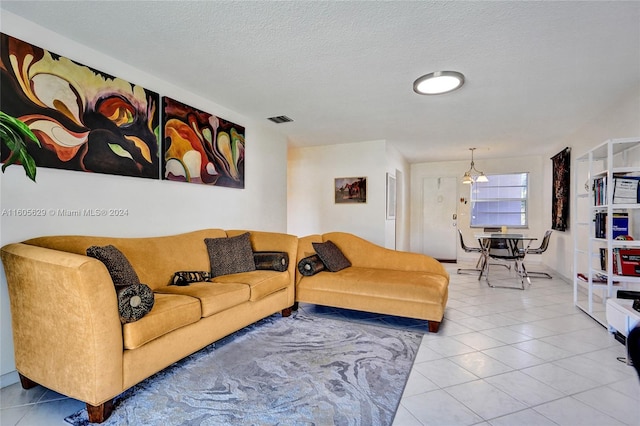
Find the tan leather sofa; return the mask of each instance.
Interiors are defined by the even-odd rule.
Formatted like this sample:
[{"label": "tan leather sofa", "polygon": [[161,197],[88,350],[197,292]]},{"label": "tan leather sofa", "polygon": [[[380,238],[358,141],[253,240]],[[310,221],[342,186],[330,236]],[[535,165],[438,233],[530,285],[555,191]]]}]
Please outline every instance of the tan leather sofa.
[{"label": "tan leather sofa", "polygon": [[[298,238],[292,235],[249,231],[253,251],[277,251],[289,253],[289,266],[287,271],[257,270],[212,278],[217,283],[195,283],[182,287],[168,286],[177,271],[210,270],[210,261],[204,239],[236,236],[247,231],[210,229],[171,236],[144,238],[116,238],[81,236],[54,236],[37,238],[3,247],[1,253],[10,296],[16,367],[25,388],[38,384],[68,396],[86,402],[91,422],[103,422],[113,410],[113,398],[139,382],[175,362],[217,340],[278,311],[287,317],[294,302],[294,286]],[[111,276],[102,262],[84,254],[90,245],[115,245],[127,258],[142,282],[153,289],[155,301],[152,310],[138,321],[124,324],[120,321],[116,294]]]},{"label": "tan leather sofa", "polygon": [[316,253],[312,243],[332,241],[353,265],[337,272],[322,271],[310,276],[305,276],[296,270],[296,301],[335,307],[428,320],[429,332],[437,332],[443,317],[448,295],[449,274],[437,260],[425,255],[387,249],[348,233],[333,232],[320,235],[311,235],[299,239],[297,261]]}]

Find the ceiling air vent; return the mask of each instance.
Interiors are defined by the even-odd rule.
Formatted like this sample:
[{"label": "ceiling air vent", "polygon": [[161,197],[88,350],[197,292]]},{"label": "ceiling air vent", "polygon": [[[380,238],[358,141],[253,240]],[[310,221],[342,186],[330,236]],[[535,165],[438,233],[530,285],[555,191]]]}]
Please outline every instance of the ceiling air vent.
[{"label": "ceiling air vent", "polygon": [[280,116],[270,117],[267,119],[277,124],[285,123],[294,121],[292,119],[288,117],[283,115],[284,116]]}]

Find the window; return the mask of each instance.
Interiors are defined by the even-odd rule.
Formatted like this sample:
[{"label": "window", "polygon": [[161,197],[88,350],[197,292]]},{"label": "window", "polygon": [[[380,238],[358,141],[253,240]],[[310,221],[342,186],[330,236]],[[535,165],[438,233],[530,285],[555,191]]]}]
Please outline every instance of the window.
[{"label": "window", "polygon": [[482,183],[475,183],[471,185],[471,227],[498,227],[502,226],[515,227],[526,227],[528,223],[527,217],[528,207],[528,173],[515,173],[513,174],[488,175],[488,182]]}]

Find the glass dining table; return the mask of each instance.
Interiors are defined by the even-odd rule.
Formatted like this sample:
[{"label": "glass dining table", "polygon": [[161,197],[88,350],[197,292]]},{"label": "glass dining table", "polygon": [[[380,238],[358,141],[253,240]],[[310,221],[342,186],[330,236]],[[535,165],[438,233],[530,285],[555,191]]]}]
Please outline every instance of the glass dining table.
[{"label": "glass dining table", "polygon": [[[531,282],[523,262],[526,253],[533,241],[537,240],[537,238],[515,233],[481,233],[473,235],[478,240],[481,250],[481,260],[482,268],[479,276],[479,280],[484,276],[488,286],[495,288],[502,288],[525,289],[525,278],[530,286]],[[509,262],[513,262],[514,268],[520,283],[520,287],[504,286],[492,284],[489,276],[491,260],[502,261],[501,265],[511,269]]]}]

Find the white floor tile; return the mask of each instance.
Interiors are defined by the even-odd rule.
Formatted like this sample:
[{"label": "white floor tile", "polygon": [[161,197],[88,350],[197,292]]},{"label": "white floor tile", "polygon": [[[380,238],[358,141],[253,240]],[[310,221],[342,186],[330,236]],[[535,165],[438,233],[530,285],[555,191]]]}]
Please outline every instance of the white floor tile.
[{"label": "white floor tile", "polygon": [[500,341],[506,344],[512,344],[524,341],[530,340],[533,338],[526,335],[512,330],[506,327],[496,328],[497,329],[485,330],[481,331],[481,333]]},{"label": "white floor tile", "polygon": [[560,426],[615,426],[624,424],[590,406],[583,403],[571,397],[565,397],[565,398],[547,403],[533,408],[537,412],[550,419]]},{"label": "white floor tile", "polygon": [[568,357],[573,355],[572,353],[546,342],[536,339],[515,344],[512,346],[520,349],[546,361],[551,361]]},{"label": "white floor tile", "polygon": [[478,377],[483,378],[505,373],[513,370],[514,369],[491,357],[480,352],[474,352],[467,354],[461,355],[449,358],[452,361]]},{"label": "white floor tile", "polygon": [[392,426],[423,426],[404,406],[400,405],[396,413],[393,421]]},{"label": "white floor tile", "polygon": [[515,369],[520,369],[544,363],[544,360],[512,346],[501,346],[503,347],[492,348],[481,352],[500,361],[505,364]]},{"label": "white floor tile", "polygon": [[539,413],[531,409],[524,410],[488,421],[493,426],[512,426],[516,425],[537,426],[557,426],[557,424]]},{"label": "white floor tile", "polygon": [[450,387],[445,391],[486,420],[525,409],[526,406],[509,395],[483,380],[479,380],[467,383]]},{"label": "white floor tile", "polygon": [[425,426],[433,425],[438,426],[444,425],[457,426],[473,425],[484,420],[449,394],[442,390],[434,391],[410,397],[402,400],[401,404],[417,419]]},{"label": "white floor tile", "polygon": [[521,372],[528,375],[539,381],[548,385],[566,395],[570,395],[600,386],[597,382],[582,376],[566,369],[550,363],[540,365],[521,370]]},{"label": "white floor tile", "polygon": [[640,426],[640,407],[634,399],[629,396],[618,392],[608,387],[600,387],[575,395],[574,398],[601,411],[617,420],[627,424],[631,424],[636,421]]},{"label": "white floor tile", "polygon": [[561,392],[519,371],[514,371],[484,379],[490,384],[500,389],[514,398],[528,406],[533,406],[561,398],[564,396]]},{"label": "white floor tile", "polygon": [[442,388],[467,382],[477,380],[478,377],[448,359],[443,359],[413,365],[415,369],[435,384]]},{"label": "white floor tile", "polygon": [[476,350],[482,350],[500,346],[504,346],[504,342],[493,338],[479,332],[474,332],[472,333],[467,333],[455,336],[454,335],[454,339],[459,341],[472,348]]}]

